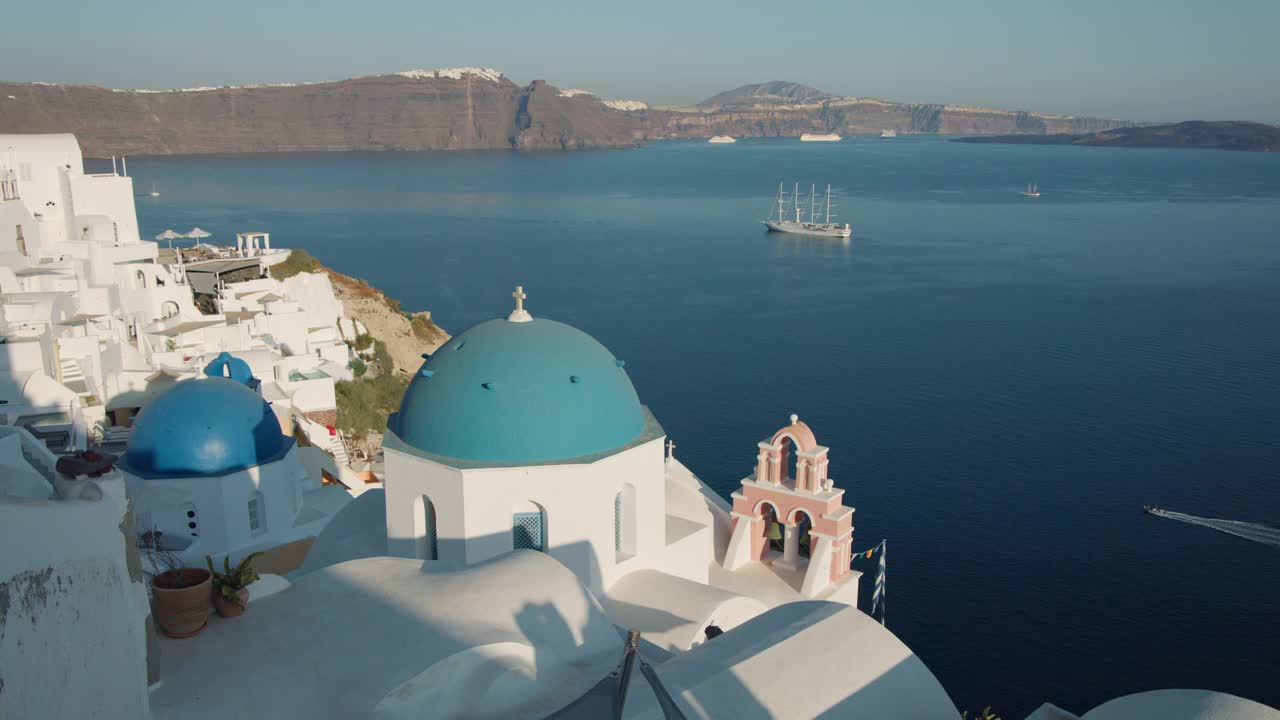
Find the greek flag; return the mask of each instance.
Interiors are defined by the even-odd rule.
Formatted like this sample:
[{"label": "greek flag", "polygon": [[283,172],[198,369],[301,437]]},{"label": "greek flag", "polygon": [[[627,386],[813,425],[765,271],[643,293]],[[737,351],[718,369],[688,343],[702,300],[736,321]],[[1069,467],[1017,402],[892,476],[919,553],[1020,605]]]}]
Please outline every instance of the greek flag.
[{"label": "greek flag", "polygon": [[885,576],[886,572],[885,545],[886,541],[883,540],[878,547],[879,553],[879,564],[873,594],[873,603],[871,614],[873,618],[879,609],[882,626],[885,624]]}]

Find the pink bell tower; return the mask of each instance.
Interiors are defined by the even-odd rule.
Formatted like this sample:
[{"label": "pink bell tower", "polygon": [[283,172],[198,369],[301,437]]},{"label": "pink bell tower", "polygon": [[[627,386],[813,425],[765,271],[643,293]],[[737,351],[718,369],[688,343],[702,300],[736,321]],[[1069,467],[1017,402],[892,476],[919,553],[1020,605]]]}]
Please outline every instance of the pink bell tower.
[{"label": "pink bell tower", "polygon": [[[766,562],[777,568],[804,573],[800,593],[806,597],[814,597],[851,575],[853,508],[842,505],[844,490],[835,488],[828,474],[828,448],[818,444],[812,430],[793,413],[788,425],[777,431],[770,440],[759,443],[754,475],[743,479],[741,489],[732,494],[732,535],[722,564],[725,569],[734,571],[756,562]],[[770,525],[781,525],[783,546],[781,554],[770,548]],[[807,526],[808,553],[800,552],[801,534]],[[794,454],[794,472],[790,460]]]}]

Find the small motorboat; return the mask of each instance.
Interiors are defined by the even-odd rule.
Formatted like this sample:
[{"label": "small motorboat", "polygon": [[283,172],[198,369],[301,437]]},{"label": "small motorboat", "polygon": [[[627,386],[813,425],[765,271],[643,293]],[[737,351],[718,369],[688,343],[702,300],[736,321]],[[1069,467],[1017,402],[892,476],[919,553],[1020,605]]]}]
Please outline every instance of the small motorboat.
[{"label": "small motorboat", "polygon": [[1148,505],[1144,505],[1143,508],[1146,513],[1155,515],[1159,515],[1164,510],[1158,506]]}]

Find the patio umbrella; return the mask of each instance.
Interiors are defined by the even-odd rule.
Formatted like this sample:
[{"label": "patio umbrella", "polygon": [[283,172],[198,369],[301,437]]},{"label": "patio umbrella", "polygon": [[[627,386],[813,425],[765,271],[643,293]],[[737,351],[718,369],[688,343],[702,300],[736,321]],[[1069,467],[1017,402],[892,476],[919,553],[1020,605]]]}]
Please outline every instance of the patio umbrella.
[{"label": "patio umbrella", "polygon": [[155,237],[156,240],[169,240],[169,247],[172,248],[172,240],[178,238],[182,238],[186,236],[171,229],[167,229]]},{"label": "patio umbrella", "polygon": [[196,247],[199,247],[200,239],[210,237],[212,234],[197,227],[186,233],[186,237],[192,238],[196,240]]}]

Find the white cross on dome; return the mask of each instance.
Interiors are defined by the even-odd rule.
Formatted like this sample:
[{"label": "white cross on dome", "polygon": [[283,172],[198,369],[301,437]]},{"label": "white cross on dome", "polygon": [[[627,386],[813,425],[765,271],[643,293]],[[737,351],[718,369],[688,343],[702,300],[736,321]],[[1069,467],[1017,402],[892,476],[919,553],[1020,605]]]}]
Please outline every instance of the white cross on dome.
[{"label": "white cross on dome", "polygon": [[524,301],[527,297],[523,290],[523,286],[517,286],[515,290],[512,294],[516,301],[516,307],[512,312],[507,319],[511,322],[529,322],[534,319],[524,308]]}]

